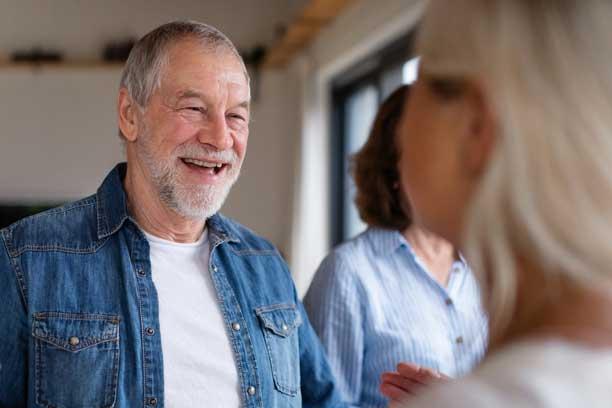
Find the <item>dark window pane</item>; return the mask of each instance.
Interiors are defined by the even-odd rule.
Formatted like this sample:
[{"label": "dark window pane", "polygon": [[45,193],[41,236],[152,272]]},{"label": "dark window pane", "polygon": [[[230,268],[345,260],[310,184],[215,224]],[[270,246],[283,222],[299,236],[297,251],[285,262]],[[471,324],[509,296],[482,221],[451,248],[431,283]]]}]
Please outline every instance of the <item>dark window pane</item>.
[{"label": "dark window pane", "polygon": [[344,159],[344,169],[345,173],[344,182],[344,227],[345,237],[353,237],[365,229],[365,224],[361,221],[354,203],[354,199],[356,191],[354,182],[350,172],[350,158],[354,154],[361,148],[366,141],[378,108],[379,94],[377,88],[373,85],[368,85],[359,89],[348,97],[346,104],[346,115],[345,119],[346,123],[346,150],[347,154]]}]

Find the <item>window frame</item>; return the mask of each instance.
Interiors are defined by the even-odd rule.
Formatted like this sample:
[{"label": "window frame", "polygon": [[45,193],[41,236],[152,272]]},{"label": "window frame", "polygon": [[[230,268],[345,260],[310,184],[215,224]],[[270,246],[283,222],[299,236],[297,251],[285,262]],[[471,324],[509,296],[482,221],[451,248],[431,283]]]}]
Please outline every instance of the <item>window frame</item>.
[{"label": "window frame", "polygon": [[334,77],[331,82],[331,98],[332,106],[330,122],[331,126],[330,155],[331,172],[330,195],[330,242],[332,247],[350,238],[347,234],[348,229],[345,223],[345,184],[350,175],[345,170],[348,140],[346,120],[346,104],[350,97],[358,90],[369,85],[374,85],[378,92],[378,104],[382,103],[382,81],[385,73],[413,57],[415,30],[411,30],[394,39],[373,53],[358,61],[349,68]]}]

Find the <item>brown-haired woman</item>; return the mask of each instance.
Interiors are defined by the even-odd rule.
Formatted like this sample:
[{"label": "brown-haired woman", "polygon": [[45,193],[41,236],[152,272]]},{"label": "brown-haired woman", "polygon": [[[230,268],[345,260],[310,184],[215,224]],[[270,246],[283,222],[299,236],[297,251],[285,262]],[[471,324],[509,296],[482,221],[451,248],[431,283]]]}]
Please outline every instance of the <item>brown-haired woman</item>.
[{"label": "brown-haired woman", "polygon": [[383,394],[393,397],[411,391],[411,387],[402,387],[399,382],[410,380],[387,373],[381,387],[381,374],[395,370],[397,362],[404,362],[452,377],[463,375],[472,369],[484,354],[487,336],[487,322],[480,303],[478,287],[472,274],[450,243],[412,224],[408,201],[401,189],[398,168],[400,154],[396,140],[396,130],[409,88],[403,85],[384,101],[378,113],[367,142],[354,159],[354,176],[357,188],[356,202],[361,218],[370,226],[365,232],[334,249],[319,267],[305,300],[310,319],[324,346],[346,402],[363,407],[384,407],[389,401]]}]

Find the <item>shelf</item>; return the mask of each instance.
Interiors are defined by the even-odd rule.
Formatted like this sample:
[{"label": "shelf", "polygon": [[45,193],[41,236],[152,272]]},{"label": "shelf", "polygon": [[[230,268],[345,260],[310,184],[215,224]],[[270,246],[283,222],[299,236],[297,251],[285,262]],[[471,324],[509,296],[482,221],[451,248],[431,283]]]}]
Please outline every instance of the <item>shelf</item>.
[{"label": "shelf", "polygon": [[119,69],[123,68],[124,64],[123,62],[107,62],[99,60],[69,60],[54,62],[43,62],[39,63],[31,62],[15,62],[4,60],[0,60],[0,71],[9,70],[28,70],[32,71],[45,70],[78,70],[101,69]]}]

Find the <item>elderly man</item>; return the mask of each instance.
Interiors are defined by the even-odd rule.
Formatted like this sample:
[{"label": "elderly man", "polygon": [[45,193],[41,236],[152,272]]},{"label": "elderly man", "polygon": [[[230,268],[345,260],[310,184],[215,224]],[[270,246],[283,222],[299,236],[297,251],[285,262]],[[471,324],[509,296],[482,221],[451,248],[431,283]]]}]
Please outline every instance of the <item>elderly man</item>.
[{"label": "elderly man", "polygon": [[95,195],[17,223],[0,232],[0,334],[0,407],[239,407],[328,407],[341,405],[324,353],[296,294],[288,269],[274,247],[247,229],[217,213],[238,176],[245,155],[249,128],[249,83],[244,64],[234,46],[221,32],[207,25],[193,22],[173,22],[153,30],[136,44],[126,64],[119,91],[118,114],[120,134],[126,146],[127,161],[111,171]]}]

